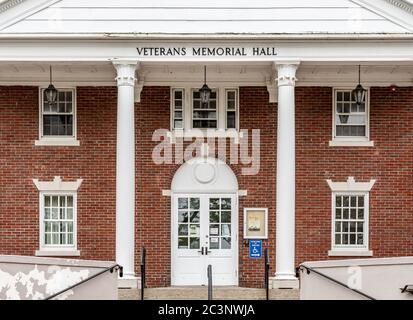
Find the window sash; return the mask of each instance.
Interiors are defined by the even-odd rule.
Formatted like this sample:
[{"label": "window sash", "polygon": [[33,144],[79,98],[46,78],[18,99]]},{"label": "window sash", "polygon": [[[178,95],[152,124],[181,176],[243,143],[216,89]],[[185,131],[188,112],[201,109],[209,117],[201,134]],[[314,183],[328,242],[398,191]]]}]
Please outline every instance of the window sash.
[{"label": "window sash", "polygon": [[76,204],[77,198],[75,193],[57,193],[50,192],[46,193],[41,193],[41,210],[40,233],[40,241],[42,249],[75,249],[76,247],[77,236],[76,231]]},{"label": "window sash", "polygon": [[[337,192],[332,194],[332,247],[336,249],[368,249],[368,235],[369,237],[368,228],[369,214],[368,210],[369,200],[368,193],[363,192],[351,193],[339,193]],[[343,201],[343,197],[349,197],[349,205],[344,205],[342,202],[340,207],[336,205],[337,197],[341,197],[341,201]],[[363,234],[363,243],[358,245],[358,235]],[[351,205],[350,201],[351,197],[356,197],[356,206]],[[363,206],[359,206],[358,197],[363,197]],[[341,210],[341,217],[337,219],[337,209]],[[355,210],[355,218],[351,218],[351,209]],[[359,210],[363,210],[363,218],[359,219]],[[336,239],[336,235],[340,235],[341,243],[337,243]],[[351,235],[354,235],[355,239],[355,244],[351,244]],[[347,235],[348,239],[346,244],[343,244],[344,235]],[[362,232],[358,232],[359,224],[362,223]],[[344,231],[343,227],[346,223],[348,226],[348,230]],[[351,230],[351,224],[354,223],[355,227],[354,231]],[[347,218],[344,217],[344,210],[347,210]],[[340,231],[337,230],[337,222],[340,226]]]},{"label": "window sash", "polygon": [[[43,138],[51,138],[56,137],[61,138],[75,138],[75,89],[66,89],[62,88],[58,89],[59,93],[58,94],[55,110],[47,104],[45,100],[45,88],[41,88],[41,114],[40,118],[41,122],[40,131],[40,136]],[[64,105],[64,111],[60,110],[62,102]],[[53,121],[53,126],[51,123]],[[49,125],[45,124],[50,123]]]},{"label": "window sash", "polygon": [[[228,129],[237,129],[238,127],[238,111],[239,107],[238,102],[239,101],[238,94],[238,90],[236,89],[226,89],[225,92],[225,128]],[[233,125],[229,125],[229,114],[233,114],[234,118],[233,121],[234,121]],[[234,108],[230,108],[229,104],[231,102],[235,103],[234,104]],[[229,98],[230,94],[233,94],[234,98]]]},{"label": "window sash", "polygon": [[[352,106],[354,107],[355,102],[352,96],[352,89],[334,89],[333,110],[333,131],[334,139],[355,140],[364,140],[369,139],[369,92],[366,93],[364,105],[364,111],[360,111],[358,106],[356,105],[357,111],[352,111]],[[350,123],[346,122],[340,123],[340,117],[344,117],[342,116],[347,117],[347,121],[351,120],[353,117],[357,117],[364,116],[364,122]],[[348,112],[344,112],[344,110],[339,111],[339,104],[344,104],[344,103],[348,105]],[[341,128],[340,131],[347,131],[348,134],[339,134],[339,128]],[[364,130],[364,136],[358,133]],[[353,131],[355,134],[351,135]]]},{"label": "window sash", "polygon": [[[183,89],[172,89],[172,98],[171,96],[172,104],[172,128],[175,129],[182,129],[184,128],[185,116],[185,90]],[[181,113],[181,117],[177,117],[176,114],[180,112]],[[177,121],[180,121],[181,125],[179,126],[176,125]],[[177,98],[178,93],[180,93],[181,98]],[[180,102],[181,106],[177,106],[178,102]]]}]

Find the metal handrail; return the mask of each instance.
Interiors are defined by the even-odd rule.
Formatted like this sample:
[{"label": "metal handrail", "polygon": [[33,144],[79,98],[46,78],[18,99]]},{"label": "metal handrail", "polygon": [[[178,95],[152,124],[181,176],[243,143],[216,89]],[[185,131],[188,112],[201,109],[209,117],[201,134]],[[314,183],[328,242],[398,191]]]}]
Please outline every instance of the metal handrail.
[{"label": "metal handrail", "polygon": [[109,271],[112,273],[115,271],[119,270],[119,276],[123,278],[123,267],[118,264],[115,264],[111,266],[87,278],[73,285],[45,298],[44,300],[50,300],[60,295],[65,292],[70,290],[99,276]]},{"label": "metal handrail", "polygon": [[213,300],[212,289],[212,266],[210,265],[208,265],[207,269],[208,285],[208,300]]},{"label": "metal handrail", "polygon": [[333,278],[318,271],[313,268],[306,266],[302,264],[301,266],[300,264],[300,270],[303,271],[306,269],[308,275],[311,272],[313,272],[331,281],[356,293],[370,300],[376,300],[376,299],[356,289],[352,288],[349,286]]},{"label": "metal handrail", "polygon": [[143,245],[142,247],[141,254],[141,262],[140,266],[141,270],[141,300],[144,300],[144,292],[146,281],[146,249]]},{"label": "metal handrail", "polygon": [[264,252],[264,257],[265,279],[265,283],[264,283],[266,291],[266,300],[269,300],[269,270],[270,266],[269,259],[268,248],[266,248]]}]

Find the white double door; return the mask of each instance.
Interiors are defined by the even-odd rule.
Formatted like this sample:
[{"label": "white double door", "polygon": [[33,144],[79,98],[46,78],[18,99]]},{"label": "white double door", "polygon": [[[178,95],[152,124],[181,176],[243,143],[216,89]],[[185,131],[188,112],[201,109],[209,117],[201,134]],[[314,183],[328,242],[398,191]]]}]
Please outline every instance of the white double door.
[{"label": "white double door", "polygon": [[208,265],[212,265],[213,285],[221,286],[230,285],[238,285],[238,233],[237,196],[233,194],[175,194],[172,199],[172,285],[208,285],[207,270]]}]

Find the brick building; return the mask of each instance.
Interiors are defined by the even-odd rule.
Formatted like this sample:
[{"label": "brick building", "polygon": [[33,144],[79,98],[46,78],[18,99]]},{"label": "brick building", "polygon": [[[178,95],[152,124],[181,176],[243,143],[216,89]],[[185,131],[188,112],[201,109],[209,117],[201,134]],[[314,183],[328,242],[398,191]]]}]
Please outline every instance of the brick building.
[{"label": "brick building", "polygon": [[[261,240],[263,249],[268,248],[273,287],[296,287],[295,267],[304,261],[357,257],[413,256],[413,21],[413,6],[407,1],[317,1],[256,1],[253,8],[247,1],[170,2],[160,1],[57,1],[8,1],[0,5],[0,253],[116,261],[125,267],[121,286],[137,286],[142,245],[147,249],[147,286],[205,285],[207,265],[212,265],[215,285],[263,286],[263,259],[250,257],[250,241]],[[207,98],[199,90],[204,83],[212,90]],[[56,97],[47,89],[50,83],[57,89]],[[353,91],[360,82],[365,90]]]}]

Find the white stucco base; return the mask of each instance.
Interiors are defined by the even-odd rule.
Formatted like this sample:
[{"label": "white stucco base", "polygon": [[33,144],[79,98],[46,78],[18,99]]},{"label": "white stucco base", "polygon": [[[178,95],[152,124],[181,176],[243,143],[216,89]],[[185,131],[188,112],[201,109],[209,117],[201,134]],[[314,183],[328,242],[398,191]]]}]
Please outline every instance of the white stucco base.
[{"label": "white stucco base", "polygon": [[279,279],[275,277],[270,277],[269,279],[269,283],[270,289],[298,289],[300,288],[300,284],[298,279]]},{"label": "white stucco base", "polygon": [[141,284],[140,278],[136,277],[128,276],[123,276],[122,278],[118,278],[118,288],[127,289],[135,289],[140,288],[140,282]]}]

